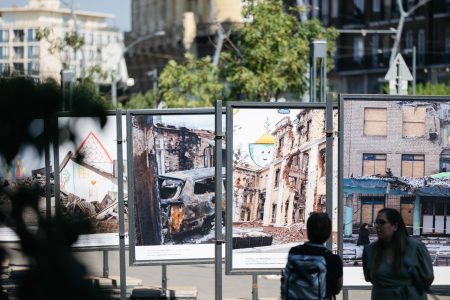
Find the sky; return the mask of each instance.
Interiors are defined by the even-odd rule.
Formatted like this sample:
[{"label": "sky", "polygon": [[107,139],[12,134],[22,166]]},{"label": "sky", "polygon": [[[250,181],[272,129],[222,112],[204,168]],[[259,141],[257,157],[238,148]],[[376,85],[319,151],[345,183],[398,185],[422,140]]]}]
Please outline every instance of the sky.
[{"label": "sky", "polygon": [[277,108],[240,108],[234,111],[233,118],[233,146],[234,150],[240,149],[241,153],[246,157],[246,161],[252,163],[249,154],[249,144],[255,143],[260,137],[266,133],[265,123],[269,120],[268,134],[274,131],[276,124],[282,119],[286,117],[290,118],[292,123],[295,119],[299,112],[299,109],[290,109],[288,114],[279,113]]},{"label": "sky", "polygon": [[[115,25],[122,31],[130,31],[131,27],[131,0],[74,0],[78,9],[83,10],[104,13],[112,14],[116,16],[115,20],[111,21],[111,25]],[[28,0],[0,0],[0,8],[11,7],[12,5],[21,6],[25,6],[28,2]],[[65,3],[70,3],[70,0],[64,0]]]}]

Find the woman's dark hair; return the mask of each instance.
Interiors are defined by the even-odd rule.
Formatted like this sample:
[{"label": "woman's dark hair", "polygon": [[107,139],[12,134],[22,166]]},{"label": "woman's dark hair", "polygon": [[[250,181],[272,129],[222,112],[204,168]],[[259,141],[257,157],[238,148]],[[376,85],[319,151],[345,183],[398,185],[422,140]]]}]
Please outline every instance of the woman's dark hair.
[{"label": "woman's dark hair", "polygon": [[[393,225],[397,223],[397,230],[395,231],[391,242],[394,255],[393,264],[394,270],[400,271],[403,264],[403,260],[407,245],[407,238],[409,235],[406,228],[404,221],[399,211],[395,209],[391,208],[383,208],[377,214],[384,213],[386,217],[388,222]],[[383,241],[379,240],[376,242],[375,261],[375,266],[380,266],[382,258],[385,252]]]},{"label": "woman's dark hair", "polygon": [[307,236],[309,241],[313,243],[318,243],[322,244],[330,237],[332,228],[331,221],[327,213],[313,212],[309,217],[307,221]]}]

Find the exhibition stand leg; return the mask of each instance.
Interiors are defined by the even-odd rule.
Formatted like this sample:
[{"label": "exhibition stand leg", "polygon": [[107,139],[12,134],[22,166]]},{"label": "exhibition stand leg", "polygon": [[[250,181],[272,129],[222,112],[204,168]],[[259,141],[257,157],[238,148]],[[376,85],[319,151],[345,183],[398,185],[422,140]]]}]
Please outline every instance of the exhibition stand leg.
[{"label": "exhibition stand leg", "polygon": [[124,208],[123,167],[122,127],[122,110],[116,110],[117,136],[117,152],[118,184],[118,192],[119,214],[119,237],[120,259],[120,300],[126,300],[126,274],[125,251],[125,235],[124,212]]},{"label": "exhibition stand leg", "polygon": [[257,274],[252,274],[252,300],[258,300],[258,289]]}]

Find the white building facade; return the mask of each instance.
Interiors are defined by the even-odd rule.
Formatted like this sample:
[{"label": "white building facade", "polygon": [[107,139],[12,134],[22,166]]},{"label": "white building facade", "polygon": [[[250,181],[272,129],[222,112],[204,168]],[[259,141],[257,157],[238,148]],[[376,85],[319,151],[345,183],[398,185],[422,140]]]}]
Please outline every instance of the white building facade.
[{"label": "white building facade", "polygon": [[[49,77],[59,80],[61,69],[67,69],[74,70],[77,77],[84,75],[96,66],[107,72],[119,71],[119,78],[124,81],[128,78],[127,71],[122,54],[123,48],[123,34],[108,24],[107,20],[115,17],[108,14],[75,10],[73,15],[70,9],[62,8],[58,0],[29,0],[28,6],[21,7],[0,8],[0,76],[13,74],[33,77],[41,80]],[[52,51],[51,46],[63,41],[65,36],[76,31],[84,40],[84,45],[78,52],[67,46]],[[36,33],[45,28],[50,29],[49,39],[36,40]],[[102,83],[111,82],[110,75],[108,79],[97,79]]]}]

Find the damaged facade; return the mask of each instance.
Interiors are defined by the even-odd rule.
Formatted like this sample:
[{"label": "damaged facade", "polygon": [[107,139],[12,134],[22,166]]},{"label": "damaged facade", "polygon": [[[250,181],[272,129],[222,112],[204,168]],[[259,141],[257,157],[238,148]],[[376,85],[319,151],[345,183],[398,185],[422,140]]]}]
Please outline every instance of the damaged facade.
[{"label": "damaged facade", "polygon": [[214,167],[214,138],[215,136],[213,131],[198,129],[192,129],[184,127],[179,127],[157,123],[154,127],[153,131],[156,154],[158,162],[158,170],[159,174],[164,174],[168,172],[210,167]]},{"label": "damaged facade", "polygon": [[[114,232],[118,232],[118,181],[116,171],[116,166],[117,162],[113,160],[101,142],[93,132],[90,132],[83,141],[75,153],[69,151],[64,158],[60,165],[60,179],[62,199],[66,212],[70,215],[77,216],[75,215],[82,214],[90,218],[96,224],[93,227],[97,233]],[[127,198],[127,192],[125,189],[125,198]],[[83,158],[82,160],[77,157],[81,155]],[[125,186],[127,186],[125,178]]]},{"label": "damaged facade", "polygon": [[245,163],[235,162],[233,178],[234,193],[233,222],[255,221],[262,221],[264,226],[273,225],[277,226],[290,225],[297,223],[304,223],[310,213],[314,211],[325,211],[326,204],[325,157],[325,118],[323,110],[313,109],[302,109],[298,114],[294,123],[287,117],[280,120],[271,134],[274,138],[275,145],[273,159],[269,164],[262,168],[257,168]]},{"label": "damaged facade", "polygon": [[[344,106],[344,190],[345,234],[350,235],[353,229],[364,223],[373,224],[378,211],[387,206],[400,211],[410,232],[415,235],[426,234],[450,234],[450,224],[447,225],[446,216],[450,214],[450,197],[442,192],[450,183],[443,182],[439,188],[429,189],[428,176],[447,171],[450,166],[449,128],[450,120],[450,107],[449,103],[429,102],[369,101],[345,101]],[[399,189],[397,179],[401,179],[403,189]],[[415,180],[420,180],[421,184],[410,184]],[[389,179],[382,184],[380,180]]]}]

